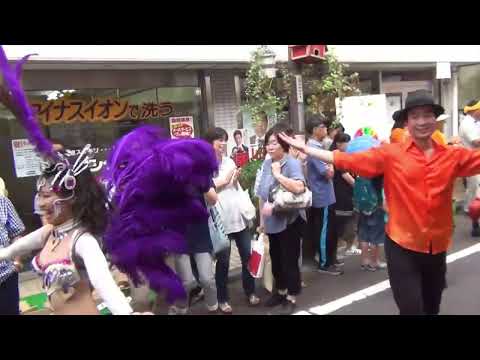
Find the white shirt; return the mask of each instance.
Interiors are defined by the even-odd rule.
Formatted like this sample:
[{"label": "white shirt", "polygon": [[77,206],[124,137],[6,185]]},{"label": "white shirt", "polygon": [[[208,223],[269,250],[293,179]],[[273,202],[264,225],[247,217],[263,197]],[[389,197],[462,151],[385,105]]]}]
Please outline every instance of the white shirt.
[{"label": "white shirt", "polygon": [[[239,191],[241,191],[240,185],[238,185],[238,189],[233,183],[233,177],[231,182],[218,191],[218,207],[224,226],[226,234],[229,234],[239,232],[245,229],[247,225],[241,214],[240,210],[238,206],[239,200]],[[223,157],[219,167],[219,174],[214,180],[215,182],[220,179],[224,179],[230,171],[237,168],[234,162],[230,157]]]},{"label": "white shirt", "polygon": [[459,128],[459,135],[465,147],[472,149],[473,148],[472,141],[480,139],[480,122],[475,121],[473,117],[467,114],[462,121]]}]

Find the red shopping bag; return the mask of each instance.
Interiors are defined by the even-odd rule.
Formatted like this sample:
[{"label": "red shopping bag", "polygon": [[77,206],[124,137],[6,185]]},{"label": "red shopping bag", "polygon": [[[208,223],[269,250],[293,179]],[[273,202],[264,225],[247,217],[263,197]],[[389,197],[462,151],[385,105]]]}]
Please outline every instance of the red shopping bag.
[{"label": "red shopping bag", "polygon": [[474,198],[476,199],[473,199],[469,206],[468,211],[469,209],[468,213],[470,217],[473,221],[478,221],[480,217],[480,199],[478,198]]},{"label": "red shopping bag", "polygon": [[257,240],[252,242],[252,249],[248,267],[251,275],[255,278],[261,278],[263,274],[263,270],[265,261],[264,240],[264,234],[260,234]]}]

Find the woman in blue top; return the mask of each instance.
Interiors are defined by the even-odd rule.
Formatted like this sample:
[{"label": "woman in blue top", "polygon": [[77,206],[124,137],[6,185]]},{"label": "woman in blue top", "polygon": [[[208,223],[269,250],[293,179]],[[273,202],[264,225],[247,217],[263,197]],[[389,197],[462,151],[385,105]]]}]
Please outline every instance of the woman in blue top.
[{"label": "woman in blue top", "polygon": [[261,212],[260,221],[260,229],[268,235],[270,240],[270,254],[272,265],[272,271],[277,291],[267,302],[266,306],[272,307],[283,304],[282,314],[292,314],[295,308],[296,296],[301,292],[301,285],[299,263],[301,230],[305,217],[305,210],[277,210],[273,208],[271,194],[273,189],[280,185],[286,190],[299,195],[305,191],[305,180],[300,162],[288,154],[289,146],[283,140],[279,139],[278,134],[288,130],[288,125],[280,123],[272,127],[266,134],[265,139],[266,149],[271,159],[265,160],[258,191]]}]

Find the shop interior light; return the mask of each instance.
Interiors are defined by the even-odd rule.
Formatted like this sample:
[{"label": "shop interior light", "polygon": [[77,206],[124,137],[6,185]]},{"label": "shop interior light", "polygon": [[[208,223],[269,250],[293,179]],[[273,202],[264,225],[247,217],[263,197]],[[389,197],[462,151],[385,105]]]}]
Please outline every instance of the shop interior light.
[{"label": "shop interior light", "polygon": [[60,90],[62,91],[55,90],[48,93],[47,98],[48,101],[55,100],[56,100],[62,97],[66,94],[74,93],[77,90],[72,89],[69,89],[65,90]]}]

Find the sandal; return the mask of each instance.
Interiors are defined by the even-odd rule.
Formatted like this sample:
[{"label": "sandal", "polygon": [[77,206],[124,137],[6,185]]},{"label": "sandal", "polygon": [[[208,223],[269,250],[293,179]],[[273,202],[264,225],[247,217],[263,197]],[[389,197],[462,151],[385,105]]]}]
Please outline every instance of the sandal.
[{"label": "sandal", "polygon": [[255,306],[259,304],[260,303],[260,299],[254,294],[251,294],[248,299],[248,302],[250,306]]}]

